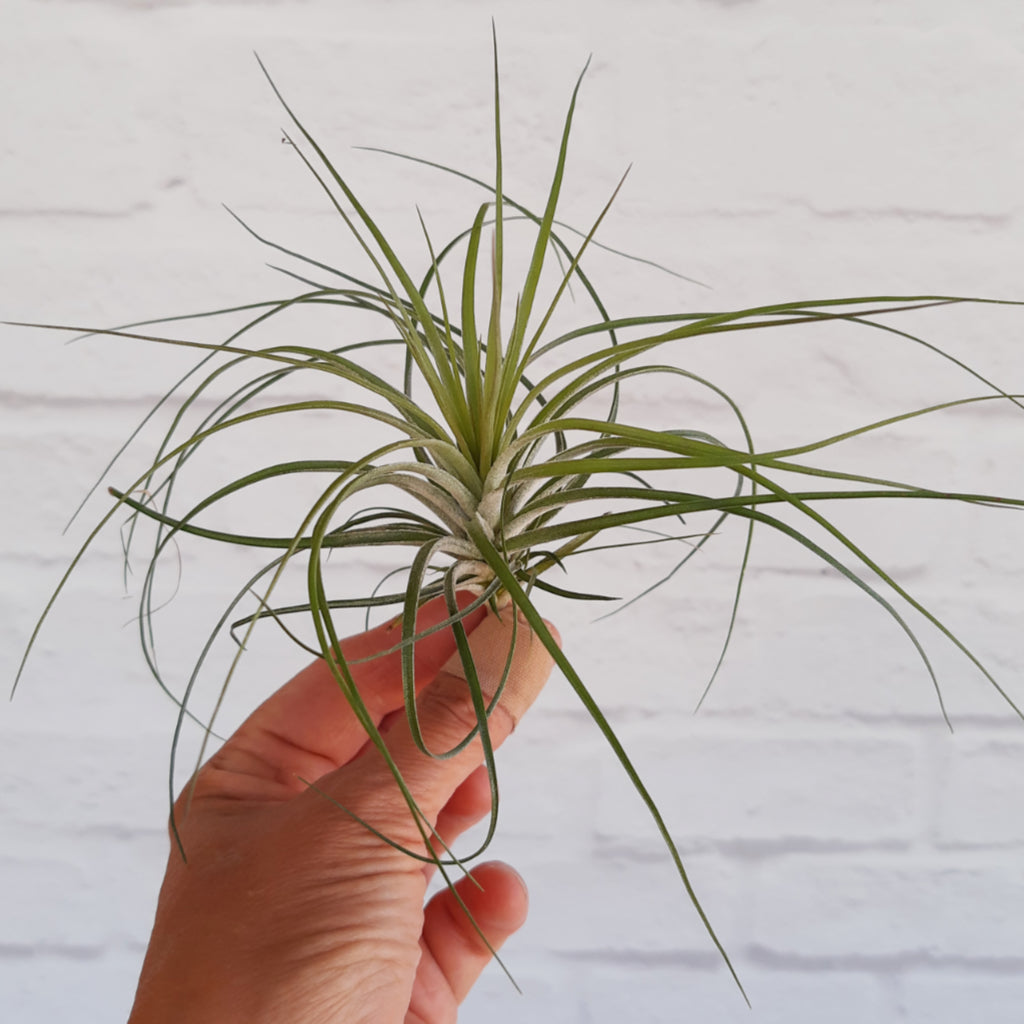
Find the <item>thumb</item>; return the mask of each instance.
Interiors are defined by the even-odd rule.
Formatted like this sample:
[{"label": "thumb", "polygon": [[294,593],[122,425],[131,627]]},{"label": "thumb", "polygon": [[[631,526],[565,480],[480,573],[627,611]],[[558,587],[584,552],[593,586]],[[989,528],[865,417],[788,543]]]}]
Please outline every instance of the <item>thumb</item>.
[{"label": "thumb", "polygon": [[[514,623],[512,608],[500,617],[492,613],[469,635],[469,648],[483,700],[488,705],[505,679],[500,699],[487,720],[487,732],[495,750],[504,741],[540,693],[551,672],[553,660],[540,638],[521,619]],[[432,757],[419,749],[406,716],[398,714],[383,734],[387,748],[421,811],[433,822],[458,786],[479,766],[483,759],[483,748],[479,736],[456,755],[445,758]],[[417,698],[417,711],[422,740],[428,751],[443,754],[460,744],[478,725],[470,683],[458,652],[450,658]],[[376,748],[368,748],[360,758],[366,761],[359,772],[365,790],[380,793],[379,785],[394,792],[396,808],[400,806],[403,817],[409,812],[398,792],[390,769]],[[557,640],[558,632],[548,626]]]}]

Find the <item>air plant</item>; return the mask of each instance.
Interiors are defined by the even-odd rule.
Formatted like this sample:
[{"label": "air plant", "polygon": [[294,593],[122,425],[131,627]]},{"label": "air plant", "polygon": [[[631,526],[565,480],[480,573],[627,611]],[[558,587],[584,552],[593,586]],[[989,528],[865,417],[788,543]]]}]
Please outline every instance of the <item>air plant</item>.
[{"label": "air plant", "polygon": [[[143,652],[154,676],[179,706],[173,749],[194,712],[191,697],[214,640],[230,632],[239,648],[219,692],[224,695],[249,636],[261,624],[273,624],[326,663],[375,746],[390,756],[339,652],[338,612],[392,608],[399,620],[406,712],[419,749],[435,758],[454,752],[427,750],[418,727],[413,679],[416,609],[443,594],[461,654],[478,721],[456,750],[479,736],[492,786],[492,812],[480,853],[494,834],[499,805],[494,755],[488,736],[489,703],[481,691],[461,620],[484,602],[499,612],[513,605],[547,649],[617,758],[654,821],[694,907],[728,965],[728,959],[691,886],[682,859],[658,808],[594,697],[545,624],[535,601],[539,593],[574,601],[609,601],[611,596],[571,590],[572,565],[587,553],[654,543],[678,552],[644,594],[675,575],[725,527],[738,525],[745,535],[718,667],[733,633],[755,530],[780,533],[882,606],[914,647],[946,715],[929,655],[905,615],[911,609],[965,655],[1019,716],[1021,710],[966,645],[829,518],[829,504],[852,501],[955,501],[985,509],[1022,507],[1024,499],[946,490],[830,469],[816,461],[842,442],[969,403],[1022,402],[940,348],[889,323],[892,314],[964,302],[996,301],[938,295],[874,296],[774,304],[735,310],[610,317],[583,263],[615,194],[586,233],[574,233],[556,219],[581,75],[572,92],[545,207],[537,213],[505,193],[496,49],[494,80],[495,174],[490,182],[432,163],[488,193],[458,234],[435,247],[425,229],[425,270],[415,277],[334,164],[267,76],[293,127],[284,137],[373,267],[368,279],[274,243],[242,223],[257,240],[289,258],[302,289],[287,298],[89,332],[197,350],[202,358],[156,405],[174,410],[170,426],[143,475],[111,493],[116,501],[87,539],[44,611],[28,648],[86,548],[116,515],[127,512],[126,553],[137,543],[136,527],[144,518],[155,522],[155,541],[140,589],[139,621]],[[723,387],[670,361],[676,344],[733,332],[805,328],[839,321],[923,346],[984,386],[985,394],[925,407],[785,449],[759,450],[740,408]],[[165,679],[155,651],[153,615],[156,573],[181,543],[192,538],[264,552],[265,562],[245,580],[215,625],[181,691]],[[196,502],[177,500],[194,454],[216,439],[229,441],[248,424],[267,419],[280,431],[311,410],[328,415],[352,436],[384,436],[352,460],[289,460],[229,478]],[[695,425],[659,430],[620,417],[620,395],[637,379],[668,378],[701,390],[730,412],[743,443],[731,445]],[[294,491],[301,483],[315,494],[292,533],[243,534],[210,522],[220,504],[273,484]],[[327,562],[366,549],[397,549],[404,568],[364,595],[336,591]],[[304,342],[291,325],[298,312],[313,307],[344,323],[377,318],[383,334],[330,347]],[[153,334],[141,328],[198,318],[236,317],[239,323],[214,342]],[[507,295],[508,229],[532,231],[532,249],[516,291],[511,324],[501,322]],[[555,314],[574,287],[594,310],[593,319],[566,331],[554,330]],[[315,381],[316,400],[275,399],[275,391],[296,378]],[[294,572],[305,574],[305,599],[281,604],[281,581]],[[391,375],[370,369],[371,355],[398,350]],[[394,769],[428,850],[430,828]],[[459,292],[446,292],[441,275],[462,266]],[[542,276],[557,264],[554,286],[542,301]],[[428,854],[443,868],[461,862],[442,850]],[[217,708],[201,724],[210,735]]]}]

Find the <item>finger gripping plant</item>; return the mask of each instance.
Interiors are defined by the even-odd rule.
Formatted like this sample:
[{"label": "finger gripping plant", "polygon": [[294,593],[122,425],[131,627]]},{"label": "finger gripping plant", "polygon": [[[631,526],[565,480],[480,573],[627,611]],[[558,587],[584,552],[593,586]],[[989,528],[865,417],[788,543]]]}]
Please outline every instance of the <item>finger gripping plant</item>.
[{"label": "finger gripping plant", "polygon": [[[776,304],[738,310],[611,318],[581,264],[610,203],[574,249],[556,218],[580,77],[573,92],[544,209],[536,214],[506,195],[502,177],[501,117],[495,56],[494,107],[496,170],[493,184],[441,167],[490,193],[465,229],[436,251],[423,228],[430,260],[418,284],[337,169],[270,82],[295,127],[284,135],[363,250],[375,273],[371,282],[250,233],[307,269],[286,271],[306,289],[289,297],[200,315],[242,317],[242,323],[217,344],[141,333],[142,324],[97,333],[201,350],[203,358],[159,403],[178,402],[171,426],[146,472],[125,489],[86,543],[120,510],[129,509],[128,547],[140,516],[156,522],[156,541],[141,588],[140,621],[143,650],[153,674],[179,705],[175,749],[202,665],[216,637],[229,630],[239,642],[238,654],[221,686],[224,694],[250,631],[268,618],[327,663],[374,744],[390,756],[339,652],[335,614],[344,609],[399,608],[406,713],[423,752],[445,758],[479,736],[492,785],[493,805],[484,849],[494,832],[499,799],[487,716],[501,692],[489,701],[482,694],[461,623],[480,604],[516,608],[551,654],[610,746],[652,816],[697,912],[724,958],[724,950],[701,909],[668,828],[612,728],[535,607],[537,591],[573,600],[612,600],[605,595],[578,592],[551,582],[584,553],[654,543],[679,551],[644,594],[672,576],[730,520],[740,520],[746,538],[722,650],[723,658],[735,621],[755,528],[777,530],[883,606],[914,645],[939,694],[927,653],[900,608],[914,609],[969,658],[1019,716],[1020,710],[968,648],[828,517],[828,503],[863,499],[953,501],[990,509],[1022,507],[1022,498],[935,490],[915,484],[841,472],[806,461],[842,441],[972,402],[1022,402],[954,358],[883,320],[888,314],[974,300],[947,296],[878,296]],[[786,450],[759,451],[737,404],[716,383],[665,361],[674,342],[734,332],[823,324],[839,320],[924,346],[985,386],[987,393],[912,411]],[[182,693],[165,683],[153,648],[153,588],[157,567],[185,536],[267,551],[270,559],[243,584],[213,630]],[[342,417],[350,433],[383,431],[391,438],[350,460],[287,461],[233,478],[182,511],[175,500],[176,483],[201,445],[257,420],[270,419],[284,430],[293,417],[318,411]],[[458,645],[476,709],[477,725],[453,751],[427,751],[418,727],[413,680],[416,611],[427,599],[444,596]],[[700,429],[652,429],[620,419],[620,390],[634,378],[672,378],[702,389],[730,410],[744,445],[733,448]],[[317,481],[318,494],[291,535],[248,535],[207,525],[208,511],[267,482],[294,488],[297,479]],[[386,336],[328,348],[292,342],[261,346],[264,328],[281,328],[303,306],[378,317]],[[329,558],[357,548],[405,550],[404,587],[357,596],[333,593],[324,569]],[[505,297],[506,227],[533,225],[533,244],[506,334],[501,319]],[[571,284],[584,291],[597,318],[560,334],[552,325]],[[294,377],[318,374],[317,400],[274,400],[275,388]],[[287,570],[304,566],[307,599],[282,606],[274,596]],[[395,347],[404,354],[399,380],[370,371],[368,356]],[[461,255],[461,293],[447,295],[441,276]],[[395,772],[428,849],[432,830]],[[553,257],[561,269],[542,303],[542,276]],[[246,381],[215,401],[216,388],[241,370]],[[306,615],[314,641],[302,640],[291,624]],[[432,856],[443,869],[458,862],[444,849]],[[185,424],[207,401],[214,403],[194,427]],[[478,306],[478,290],[489,284],[488,308]],[[364,398],[335,400],[339,386]],[[709,490],[709,470],[727,485]],[[402,496],[388,506],[381,492]],[[327,274],[330,285],[306,275]]]}]

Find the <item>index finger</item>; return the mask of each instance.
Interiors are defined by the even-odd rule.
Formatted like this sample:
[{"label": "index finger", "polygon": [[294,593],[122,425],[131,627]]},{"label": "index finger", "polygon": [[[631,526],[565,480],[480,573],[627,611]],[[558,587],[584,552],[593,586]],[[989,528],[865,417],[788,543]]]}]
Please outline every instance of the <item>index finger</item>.
[{"label": "index finger", "polygon": [[[262,765],[279,779],[309,772],[314,765],[325,771],[348,763],[367,742],[367,736],[324,658],[307,666],[255,710],[217,755],[218,767],[230,771],[236,758],[249,776]],[[397,619],[340,641],[339,647],[372,720],[378,725],[387,715],[403,706],[401,650],[391,650],[402,642],[401,622]],[[414,677],[417,690],[432,681],[457,648],[452,630],[446,627],[422,638],[414,647]],[[443,596],[427,602],[417,613],[416,632],[423,633],[450,618]],[[468,633],[486,617],[486,608],[479,608],[461,621]],[[458,594],[460,608],[472,602],[471,594]]]}]

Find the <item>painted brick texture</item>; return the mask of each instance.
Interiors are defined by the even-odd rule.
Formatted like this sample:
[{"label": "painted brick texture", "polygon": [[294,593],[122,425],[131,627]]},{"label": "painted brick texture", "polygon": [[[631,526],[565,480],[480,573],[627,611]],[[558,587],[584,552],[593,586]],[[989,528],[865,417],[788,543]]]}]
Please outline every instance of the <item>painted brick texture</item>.
[{"label": "painted brick texture", "polygon": [[[342,264],[359,256],[279,137],[283,117],[251,57],[255,49],[402,250],[427,265],[414,203],[438,239],[464,226],[483,196],[428,170],[352,149],[353,144],[393,148],[490,174],[490,16],[501,46],[507,190],[531,203],[543,195],[571,86],[588,53],[595,58],[581,94],[563,219],[588,227],[630,161],[635,165],[600,237],[610,246],[666,264],[711,290],[596,251],[592,271],[615,314],[740,306],[816,296],[929,292],[1024,299],[1024,7],[1016,0],[838,0],[519,0],[232,2],[225,0],[0,0],[0,319],[107,325],[287,294],[292,286],[264,266],[275,259],[220,209],[224,201],[267,236]],[[487,973],[459,1019],[600,1024],[643,1022],[1020,1022],[1024,1009],[1024,727],[967,659],[919,620],[956,732],[946,731],[926,671],[904,635],[877,605],[782,538],[757,537],[730,657],[698,716],[692,714],[724,638],[743,535],[731,530],[654,596],[599,624],[588,606],[545,605],[676,834],[696,887],[755,1004],[747,1011],[690,907],[648,816],[567,684],[556,678],[502,753],[503,819],[492,853],[515,864],[531,886],[531,921],[506,949],[521,997],[498,970]],[[43,633],[19,693],[0,713],[0,1017],[16,1023],[125,1018],[166,857],[166,759],[175,711],[145,673],[122,582],[117,525],[101,535]],[[60,531],[117,446],[190,359],[168,349],[0,327],[0,680],[11,680],[39,609],[105,503],[101,488],[66,535]],[[681,348],[678,363],[725,386],[742,407],[762,448],[800,444],[919,406],[985,392],[980,383],[903,338],[841,326]],[[1010,512],[906,505],[836,510],[837,520],[966,641],[1016,700],[1024,702],[1024,520]],[[833,454],[841,468],[950,488],[1024,494],[1021,411],[992,403],[904,424]],[[902,324],[1011,390],[1024,391],[1024,310],[976,307],[930,311]],[[180,642],[160,651],[169,670],[185,670],[246,559],[184,550],[182,591],[161,615]],[[623,413],[654,425],[736,430],[698,391],[640,384],[623,395]],[[267,636],[225,709],[227,729],[297,667],[294,651]],[[643,549],[603,566],[582,563],[573,584],[632,596],[666,568],[658,550]],[[345,449],[315,416],[293,435],[253,434],[252,448],[262,459]],[[368,555],[348,571],[371,586],[390,567]],[[142,450],[107,482],[130,480]],[[216,479],[215,459],[197,472],[197,487]]]}]

